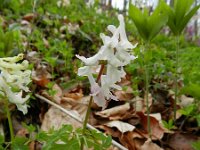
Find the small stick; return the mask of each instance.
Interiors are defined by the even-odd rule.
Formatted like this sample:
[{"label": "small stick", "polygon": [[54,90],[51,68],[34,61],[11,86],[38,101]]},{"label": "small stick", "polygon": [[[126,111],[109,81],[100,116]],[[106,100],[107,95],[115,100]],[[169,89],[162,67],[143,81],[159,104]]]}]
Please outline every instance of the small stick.
[{"label": "small stick", "polygon": [[[69,111],[57,104],[42,96],[38,94],[35,94],[36,97],[42,100],[55,107],[62,111],[68,115],[73,118],[77,121],[81,123],[83,123],[82,119],[77,116],[71,112]],[[114,140],[112,138],[112,144],[117,147],[121,150],[129,150]],[[101,132],[95,128],[91,125],[87,123],[87,128],[94,130],[98,132]]]}]

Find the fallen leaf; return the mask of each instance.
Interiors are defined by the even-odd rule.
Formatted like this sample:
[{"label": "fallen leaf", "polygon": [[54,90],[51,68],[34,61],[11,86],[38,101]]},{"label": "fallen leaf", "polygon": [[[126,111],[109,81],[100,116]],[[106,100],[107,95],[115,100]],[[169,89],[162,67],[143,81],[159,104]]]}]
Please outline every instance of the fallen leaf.
[{"label": "fallen leaf", "polygon": [[200,140],[200,137],[196,136],[192,134],[186,133],[179,133],[175,132],[177,133],[171,135],[169,138],[168,143],[170,146],[171,147],[176,150],[193,150],[193,149],[191,145],[191,143],[196,141]]},{"label": "fallen leaf", "polygon": [[120,119],[122,115],[123,117],[125,113],[126,114],[130,109],[131,108],[129,103],[124,103],[126,104],[118,106],[108,109],[98,112],[97,112],[94,114],[103,118],[109,118],[111,121],[113,117],[114,118],[116,119],[116,116],[120,116],[118,118]]},{"label": "fallen leaf", "polygon": [[66,92],[62,95],[65,95],[62,97],[66,98],[70,98],[74,100],[81,100],[82,97],[83,99],[83,92],[81,87],[79,86],[76,87],[70,91]]},{"label": "fallen leaf", "polygon": [[[52,107],[51,106],[45,115],[44,118],[42,122],[41,129],[45,131],[47,131],[53,128],[55,129],[59,129],[63,126],[62,125],[66,124],[70,124],[75,128],[82,127],[82,124],[71,117],[69,116],[65,113],[58,109],[53,106]],[[74,114],[79,116],[79,114],[75,111],[74,110]],[[73,112],[72,110],[71,112]]]},{"label": "fallen leaf", "polygon": [[122,144],[123,145],[130,150],[137,150],[135,141],[137,140],[134,141],[133,138],[130,137],[132,136],[131,132],[126,132],[128,133],[122,134],[123,135],[119,137],[119,139]]},{"label": "fallen leaf", "polygon": [[[155,118],[151,116],[150,117],[150,123],[151,133],[152,139],[156,140],[158,139],[162,139],[162,138],[164,134],[164,130],[161,126],[158,120]],[[144,137],[148,138],[148,130],[147,121],[148,123],[147,119],[147,115],[146,115],[142,112],[137,112],[137,114],[140,118],[140,123],[143,128],[141,129],[141,133],[142,133]]]},{"label": "fallen leaf", "polygon": [[180,105],[181,107],[185,107],[193,103],[194,102],[194,98],[185,96],[186,95],[181,95],[180,100]]},{"label": "fallen leaf", "polygon": [[133,96],[133,91],[131,87],[126,87],[128,88],[124,91],[125,90],[119,90],[115,92],[114,93],[118,100],[123,101],[128,101],[132,99],[134,95]]},{"label": "fallen leaf", "polygon": [[33,82],[42,87],[46,87],[49,82],[50,82],[51,77],[52,76],[48,73],[47,68],[45,65],[41,65],[39,64],[36,69],[32,71],[32,78]]},{"label": "fallen leaf", "polygon": [[112,128],[105,125],[99,125],[94,127],[104,130],[105,133],[112,136],[113,137],[117,138],[121,137],[122,133],[118,130],[116,128]]},{"label": "fallen leaf", "polygon": [[30,13],[26,14],[24,17],[23,15],[23,20],[30,21],[34,19],[37,15],[33,13]]},{"label": "fallen leaf", "polygon": [[118,120],[114,121],[110,121],[104,124],[105,125],[109,127],[115,127],[120,131],[122,132],[120,133],[124,133],[129,131],[133,131],[135,128],[136,127],[132,125],[121,121],[116,121]]},{"label": "fallen leaf", "polygon": [[55,102],[60,104],[61,103],[62,95],[62,90],[58,84],[54,84],[52,88],[53,91],[55,91],[55,94],[53,95],[53,99]]},{"label": "fallen leaf", "polygon": [[131,101],[132,104],[133,102],[133,105],[136,111],[143,111],[144,105],[143,106],[144,101],[143,103],[143,98],[142,98],[138,96],[134,97]]},{"label": "fallen leaf", "polygon": [[141,150],[165,150],[163,149],[156,144],[151,141],[151,139],[147,139],[147,141],[145,141],[145,143],[141,146]]}]

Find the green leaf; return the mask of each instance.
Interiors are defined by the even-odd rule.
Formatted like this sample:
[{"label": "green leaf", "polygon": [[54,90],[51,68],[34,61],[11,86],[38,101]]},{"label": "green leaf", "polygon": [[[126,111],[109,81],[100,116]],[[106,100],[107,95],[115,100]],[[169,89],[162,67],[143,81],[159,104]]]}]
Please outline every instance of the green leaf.
[{"label": "green leaf", "polygon": [[153,39],[159,32],[163,26],[167,23],[168,19],[168,16],[164,9],[164,5],[162,0],[160,3],[154,11],[152,15],[148,18],[148,28],[150,35],[149,33],[148,40],[149,40]]},{"label": "green leaf", "polygon": [[200,141],[196,141],[198,142],[194,142],[193,141],[192,146],[194,149],[195,150],[199,150],[200,148]]},{"label": "green leaf", "polygon": [[200,114],[196,115],[195,117],[197,121],[198,127],[200,127]]},{"label": "green leaf", "polygon": [[[64,142],[68,142],[66,141],[71,138],[70,134],[71,134],[73,129],[71,125],[64,125],[62,128],[56,131],[54,130],[47,132],[49,133],[43,132],[39,132],[37,136],[37,140],[41,141],[39,142],[44,142],[43,149],[44,150],[48,150],[52,149],[52,145],[53,147],[56,143],[56,142],[60,140]],[[63,140],[64,139],[66,140]]]},{"label": "green leaf", "polygon": [[147,21],[144,14],[136,7],[134,5],[130,4],[129,11],[129,15],[130,17],[133,21],[140,35],[144,40],[148,40],[147,33],[148,35],[148,31],[146,27],[147,23]]},{"label": "green leaf", "polygon": [[196,107],[194,106],[196,105],[192,104],[179,110],[180,113],[186,116],[190,116],[194,111]]},{"label": "green leaf", "polygon": [[[70,140],[67,144],[67,149],[70,150],[79,150],[80,149],[80,145],[78,140],[77,139],[74,139]],[[53,149],[52,148],[52,150],[53,150]]]},{"label": "green leaf", "polygon": [[174,34],[175,35],[180,35],[183,30],[189,21],[195,13],[196,13],[200,6],[195,6],[197,7],[191,8],[191,7],[194,1],[195,0],[176,0],[173,8],[170,8],[170,6],[166,5],[166,10],[168,13],[169,18],[167,23],[171,30]]},{"label": "green leaf", "polygon": [[29,150],[29,149],[28,145],[25,145],[25,143],[29,140],[27,138],[23,137],[15,137],[15,138],[12,144],[12,149],[17,150]]},{"label": "green leaf", "polygon": [[164,6],[165,8],[165,3],[161,0],[159,4],[152,14],[153,15],[149,16],[149,11],[146,9],[143,10],[143,12],[135,6],[131,4],[130,3],[129,14],[130,18],[132,19],[140,35],[143,40],[148,41],[152,40],[159,32],[163,26],[167,23],[168,19],[168,16],[166,12],[165,11]]},{"label": "green leaf", "polygon": [[194,1],[195,0],[176,0],[175,3],[174,7],[175,9],[176,21],[175,23],[177,26],[181,26],[179,25],[182,21],[182,20],[187,12],[190,8]]},{"label": "green leaf", "polygon": [[180,93],[183,94],[187,94],[194,97],[195,98],[200,99],[200,91],[199,93],[200,89],[200,85],[196,84],[191,84],[189,85],[185,86],[187,87],[182,88]]},{"label": "green leaf", "polygon": [[36,127],[32,125],[33,124],[28,125],[24,123],[22,123],[22,126],[27,129],[29,133],[31,133],[35,131],[36,129]]},{"label": "green leaf", "polygon": [[0,134],[0,144],[4,143],[4,136]]},{"label": "green leaf", "polygon": [[181,22],[179,30],[181,30],[178,32],[182,32],[182,31],[192,17],[198,10],[200,7],[200,5],[199,5],[195,7],[183,18],[183,20]]},{"label": "green leaf", "polygon": [[103,142],[103,144],[102,142],[103,147],[108,148],[111,146],[112,141],[112,137],[111,136],[107,136]]}]

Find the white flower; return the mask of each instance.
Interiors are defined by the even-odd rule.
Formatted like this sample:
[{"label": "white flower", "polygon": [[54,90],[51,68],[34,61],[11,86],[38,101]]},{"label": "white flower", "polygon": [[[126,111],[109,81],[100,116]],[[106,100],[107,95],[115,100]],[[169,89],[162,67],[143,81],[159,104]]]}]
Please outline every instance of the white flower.
[{"label": "white flower", "polygon": [[[112,89],[121,90],[121,87],[115,83],[122,81],[121,80],[121,78],[123,78],[126,74],[123,68],[126,65],[136,58],[135,56],[130,54],[130,50],[136,47],[137,45],[138,44],[133,45],[128,41],[125,30],[125,26],[124,19],[122,15],[118,15],[118,19],[120,23],[119,27],[116,28],[114,25],[110,25],[106,28],[112,33],[112,36],[107,36],[101,32],[100,36],[103,42],[103,47],[102,45],[98,53],[93,56],[89,58],[86,58],[83,56],[76,55],[79,59],[83,61],[86,66],[79,68],[78,73],[78,75],[83,76],[87,76],[90,82],[91,88],[91,94],[93,97],[96,104],[104,109],[106,105],[106,100],[113,99],[113,100],[117,100],[117,98],[113,95],[111,91]],[[94,66],[100,66],[99,62],[103,60],[104,60],[108,63],[107,64],[106,74],[101,75],[101,79],[100,86],[97,82],[96,84],[93,74],[94,73],[91,68]]]},{"label": "white flower", "polygon": [[23,59],[23,54],[19,54],[19,55],[14,57],[0,58],[0,71],[1,69],[0,77],[0,87],[1,95],[7,97],[9,101],[10,102],[16,104],[17,108],[25,114],[27,113],[27,109],[28,105],[27,106],[26,102],[29,98],[29,96],[24,97],[23,99],[22,94],[23,91],[28,92],[29,90],[28,85],[31,81],[30,77],[31,73],[31,71],[26,69],[28,69],[28,61],[25,60],[21,63],[16,63],[19,61]]}]

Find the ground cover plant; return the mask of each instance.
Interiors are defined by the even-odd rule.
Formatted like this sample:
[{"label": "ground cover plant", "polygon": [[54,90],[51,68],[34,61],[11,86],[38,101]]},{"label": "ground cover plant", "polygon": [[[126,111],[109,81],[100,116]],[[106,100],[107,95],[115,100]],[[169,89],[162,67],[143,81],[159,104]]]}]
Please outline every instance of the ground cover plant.
[{"label": "ground cover plant", "polygon": [[3,0],[0,4],[0,137],[0,149],[39,150],[51,150],[58,149],[77,150],[82,149],[106,150],[127,149],[132,150],[165,149],[169,150],[180,149],[196,150],[200,149],[199,143],[200,139],[200,79],[200,49],[195,41],[187,41],[186,26],[200,6],[194,6],[194,0],[174,0],[173,5],[168,5],[164,0],[160,0],[157,6],[152,10],[146,7],[141,8],[129,3],[129,10],[125,12],[116,9],[99,1],[63,0]]}]

